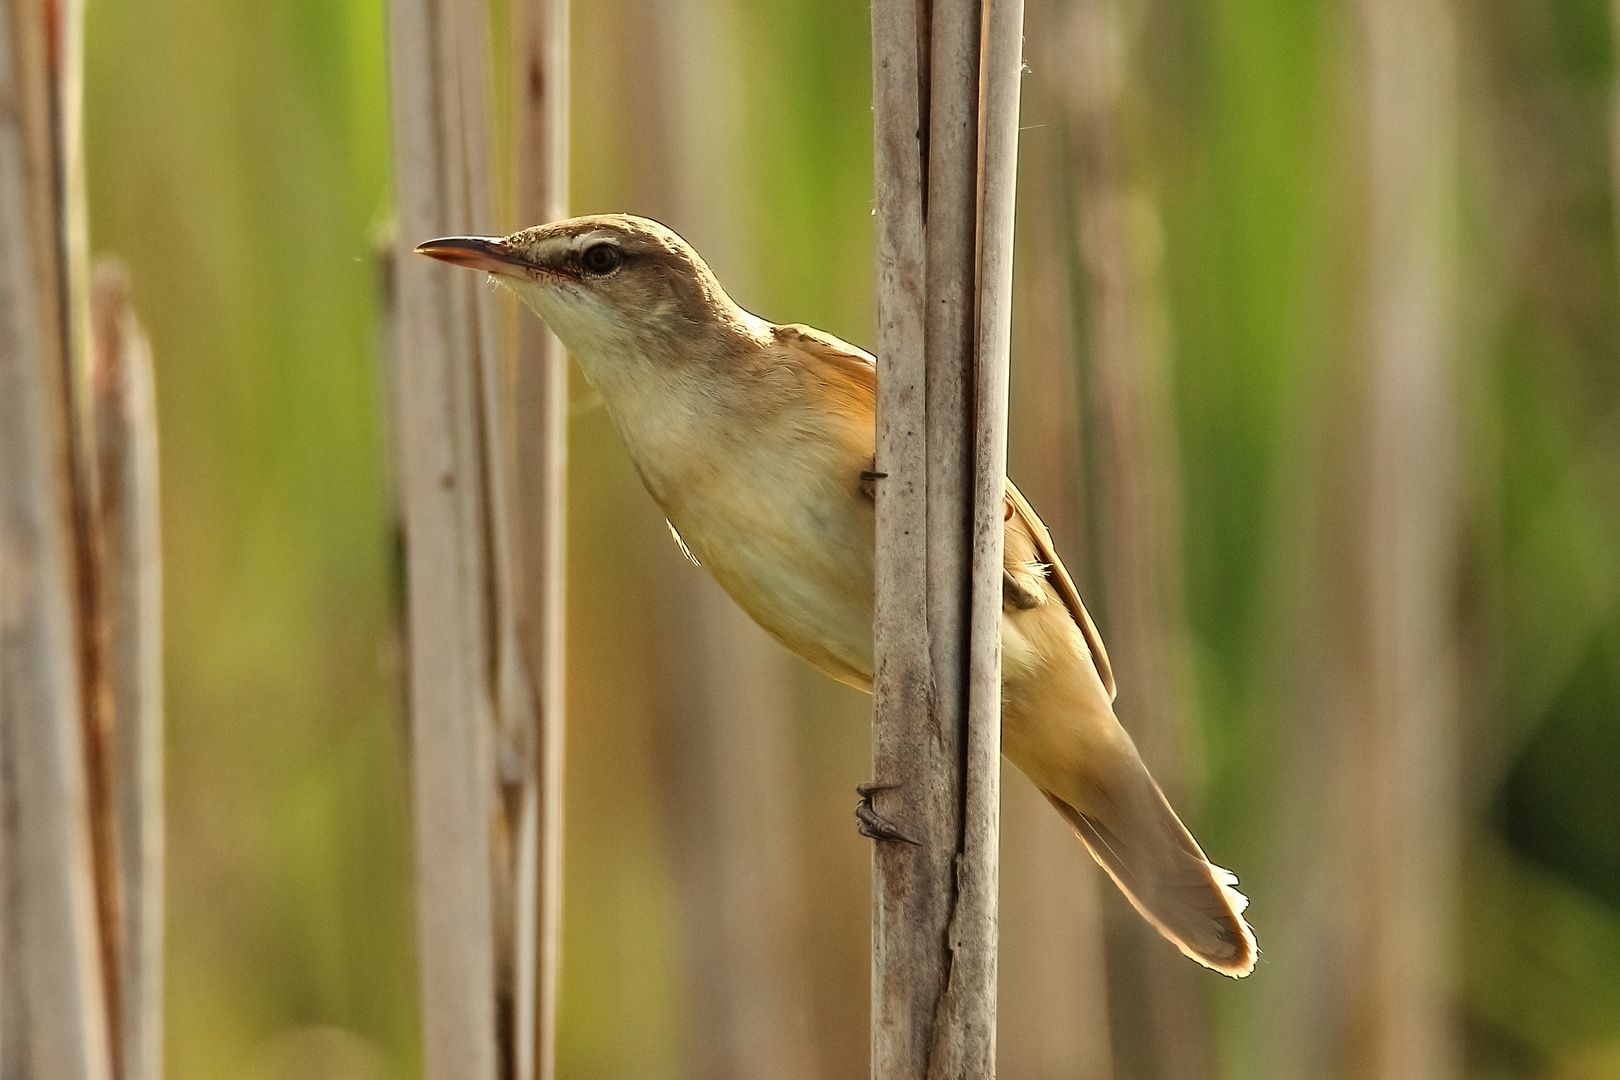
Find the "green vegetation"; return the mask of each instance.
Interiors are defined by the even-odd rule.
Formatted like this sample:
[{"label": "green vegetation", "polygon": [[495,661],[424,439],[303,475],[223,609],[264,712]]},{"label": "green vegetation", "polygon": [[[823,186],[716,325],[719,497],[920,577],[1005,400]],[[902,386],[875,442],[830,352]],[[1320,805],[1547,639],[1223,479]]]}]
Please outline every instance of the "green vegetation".
[{"label": "green vegetation", "polygon": [[[168,637],[169,1073],[173,1078],[408,1077],[418,1074],[400,652],[374,247],[390,216],[384,0],[89,1],[86,117],[94,250],[123,258],[157,358]],[[1608,9],[1600,0],[1481,0],[1457,7],[1462,151],[1458,329],[1465,504],[1457,614],[1464,633],[1461,793],[1466,834],[1456,954],[1470,1076],[1620,1077],[1620,487],[1620,281],[1608,130],[1614,67]],[[1357,198],[1350,5],[1311,0],[1156,0],[1124,12],[1131,86],[1122,134],[1161,228],[1184,502],[1184,562],[1204,774],[1197,831],[1220,861],[1243,870],[1259,930],[1309,893],[1268,862],[1281,769],[1279,687],[1291,670],[1285,618],[1322,587],[1287,564],[1305,445],[1319,435],[1325,373],[1359,315],[1347,279]],[[670,177],[672,20],[693,16],[725,29],[702,62],[736,97],[718,102],[734,203],[737,298],[759,313],[871,342],[870,85],[863,0],[600,0],[575,5],[574,208],[675,216]],[[567,1079],[684,1077],[681,921],[668,833],[668,682],[659,642],[674,620],[663,581],[686,571],[589,391],[579,384],[572,453],[569,864],[561,1067]],[[853,784],[866,778],[865,699],[805,675],[789,729],[798,762],[799,850],[812,888],[814,1027],[825,1076],[859,1076],[865,1063],[867,853],[849,818]],[[1215,987],[1225,1076],[1263,1077],[1253,1043],[1266,1024],[1266,959],[1251,985]],[[1032,100],[1068,75],[1036,68],[1025,81]],[[1059,136],[1030,115],[1027,145]],[[1026,230],[1068,227],[1023,216]]]}]

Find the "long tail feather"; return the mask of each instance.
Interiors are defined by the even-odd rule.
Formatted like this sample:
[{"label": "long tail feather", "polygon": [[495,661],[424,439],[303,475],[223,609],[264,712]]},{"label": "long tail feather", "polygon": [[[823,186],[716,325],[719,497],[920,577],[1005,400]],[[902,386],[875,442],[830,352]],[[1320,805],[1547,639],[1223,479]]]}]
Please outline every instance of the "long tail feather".
[{"label": "long tail feather", "polygon": [[1210,862],[1138,760],[1134,769],[1100,792],[1103,797],[1089,814],[1050,792],[1042,792],[1077,833],[1099,865],[1104,868],[1136,909],[1188,957],[1218,972],[1240,979],[1253,971],[1258,951],[1253,933],[1242,915],[1249,902],[1236,888],[1236,875]]}]

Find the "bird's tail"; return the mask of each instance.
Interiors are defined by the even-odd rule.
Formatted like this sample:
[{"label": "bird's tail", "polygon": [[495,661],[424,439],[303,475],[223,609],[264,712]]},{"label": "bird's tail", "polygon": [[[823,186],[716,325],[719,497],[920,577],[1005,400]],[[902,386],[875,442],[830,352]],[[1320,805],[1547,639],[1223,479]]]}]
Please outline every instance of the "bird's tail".
[{"label": "bird's tail", "polygon": [[1136,909],[1188,957],[1220,973],[1239,978],[1252,972],[1258,952],[1255,937],[1242,915],[1248,901],[1236,888],[1237,876],[1210,862],[1168,802],[1127,739],[1106,769],[1088,769],[1083,781],[1062,795],[1043,789],[1043,793],[1077,833],[1097,862],[1105,869]]}]

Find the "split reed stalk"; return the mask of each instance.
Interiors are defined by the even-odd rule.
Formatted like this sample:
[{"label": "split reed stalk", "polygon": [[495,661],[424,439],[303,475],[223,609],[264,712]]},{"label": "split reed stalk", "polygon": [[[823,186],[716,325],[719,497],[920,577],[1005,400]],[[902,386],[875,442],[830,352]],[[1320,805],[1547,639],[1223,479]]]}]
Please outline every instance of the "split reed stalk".
[{"label": "split reed stalk", "polygon": [[874,93],[878,235],[878,329],[877,578],[874,766],[877,810],[919,843],[878,842],[874,856],[872,1073],[878,1080],[917,1080],[994,1075],[996,905],[999,807],[1000,593],[1012,228],[1023,4],[954,0],[933,5],[930,26],[918,25],[916,4],[879,2],[873,5]]}]

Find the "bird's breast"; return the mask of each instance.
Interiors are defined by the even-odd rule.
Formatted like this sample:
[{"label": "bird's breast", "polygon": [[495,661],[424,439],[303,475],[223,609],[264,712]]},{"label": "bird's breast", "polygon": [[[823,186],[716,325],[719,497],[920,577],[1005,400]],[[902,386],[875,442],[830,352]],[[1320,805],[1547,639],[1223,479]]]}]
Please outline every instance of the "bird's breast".
[{"label": "bird's breast", "polygon": [[774,423],[697,440],[688,451],[635,454],[648,487],[697,560],[755,620],[782,643],[834,677],[861,688],[869,688],[872,667],[873,511],[860,489],[860,473],[870,459],[870,448],[861,454],[861,429],[842,430],[836,418],[809,424],[801,417],[782,417]]}]

